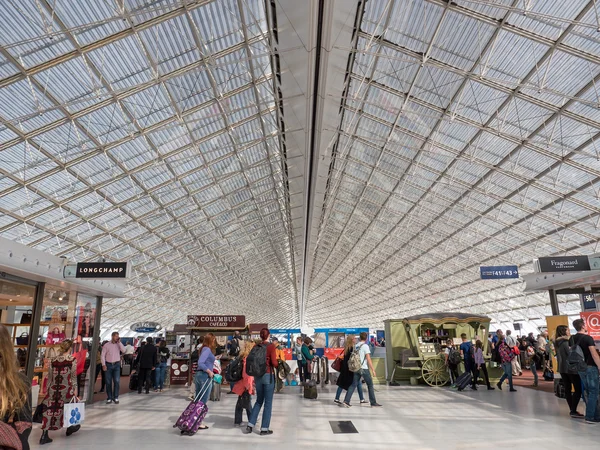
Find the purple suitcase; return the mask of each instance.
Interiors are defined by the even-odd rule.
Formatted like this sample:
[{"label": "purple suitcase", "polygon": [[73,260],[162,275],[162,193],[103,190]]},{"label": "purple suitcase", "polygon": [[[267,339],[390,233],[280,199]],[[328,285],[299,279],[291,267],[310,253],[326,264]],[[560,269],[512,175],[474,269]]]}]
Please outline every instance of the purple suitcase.
[{"label": "purple suitcase", "polygon": [[173,427],[181,429],[181,434],[192,436],[197,432],[200,425],[208,413],[208,407],[201,401],[198,399],[205,393],[208,388],[212,386],[211,380],[209,378],[196,397],[195,400],[190,403],[179,418]]}]

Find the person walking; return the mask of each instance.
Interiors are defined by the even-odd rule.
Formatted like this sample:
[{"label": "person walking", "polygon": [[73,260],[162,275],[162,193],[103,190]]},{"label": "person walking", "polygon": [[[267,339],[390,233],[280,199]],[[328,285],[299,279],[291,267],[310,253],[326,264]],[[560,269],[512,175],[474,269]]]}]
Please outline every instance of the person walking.
[{"label": "person walking", "polygon": [[[54,441],[49,436],[49,431],[54,431],[63,428],[64,405],[69,403],[75,398],[76,400],[75,390],[77,383],[77,361],[70,353],[73,342],[70,340],[65,340],[59,344],[59,355],[55,357],[51,358],[48,376],[48,391],[42,403],[43,407],[42,435],[40,439],[40,446]],[[80,430],[80,425],[76,425],[67,427],[67,437]]]},{"label": "person walking", "polygon": [[239,354],[239,357],[242,364],[242,379],[236,383],[233,389],[233,393],[238,395],[238,399],[236,405],[234,419],[234,426],[241,426],[243,411],[246,411],[248,422],[251,420],[252,406],[251,396],[255,395],[254,378],[248,375],[246,371],[246,359],[255,344],[251,342],[246,344]]},{"label": "person walking", "polygon": [[[241,333],[239,331],[235,331],[234,335],[229,344],[229,355],[231,359],[237,358],[242,351],[241,347],[242,343]],[[226,394],[234,394],[233,389],[235,385],[235,382],[230,382],[230,391]]]},{"label": "person walking", "polygon": [[[216,338],[212,333],[208,333],[204,338],[199,355],[197,369],[194,380],[196,391],[196,399],[203,390],[203,395],[198,399],[207,405],[212,389],[212,384],[210,387],[206,388],[207,383],[212,383],[212,379],[214,375],[213,368],[214,368],[216,348]],[[208,427],[202,423],[198,429],[203,430],[208,429]]]},{"label": "person walking", "polygon": [[294,346],[294,352],[296,356],[297,362],[298,371],[301,384],[304,381],[304,374],[305,372],[303,367],[306,363],[302,353],[303,340],[300,336],[296,338],[296,342]]},{"label": "person walking", "polygon": [[[278,365],[275,345],[269,342],[270,331],[266,328],[260,330],[260,336],[262,343],[256,345],[266,347],[265,368],[264,375],[260,378],[255,378],[255,382],[257,399],[254,405],[250,419],[246,428],[245,433],[251,433],[257,422],[259,413],[264,403],[264,408],[262,418],[260,435],[270,435],[274,432],[269,429],[271,420],[273,399],[275,386],[275,370]],[[247,356],[247,360],[251,359]],[[254,350],[257,350],[255,345]]]},{"label": "person walking", "polygon": [[486,364],[483,353],[483,345],[481,340],[477,340],[475,345],[474,354],[474,372],[473,376],[474,380],[474,385],[478,384],[476,383],[480,373],[483,373],[485,382],[488,390],[495,390],[495,388],[491,386],[487,369]]},{"label": "person walking", "polygon": [[564,384],[565,392],[565,397],[570,409],[570,417],[574,419],[581,419],[585,416],[577,411],[578,405],[582,395],[581,384],[581,379],[578,373],[570,373],[568,363],[570,348],[574,343],[568,327],[564,325],[559,325],[556,329],[554,346],[555,346],[558,365],[558,371]]},{"label": "person walking", "polygon": [[510,392],[516,392],[513,386],[512,369],[511,363],[514,353],[512,349],[506,342],[504,336],[500,336],[497,346],[498,346],[498,351],[502,368],[504,372],[496,386],[502,391],[502,384],[506,378],[508,379]]},{"label": "person walking", "polygon": [[102,368],[106,375],[106,380],[107,404],[116,403],[114,404],[119,404],[120,381],[121,359],[121,354],[125,353],[125,348],[121,342],[118,332],[113,332],[111,336],[111,341],[105,343],[102,349],[101,358]]},{"label": "person walking", "polygon": [[285,353],[278,339],[276,337],[272,339],[272,343],[275,345],[276,351],[277,368],[275,369],[275,373],[276,385],[275,392],[278,393],[282,391],[284,385],[285,371],[286,370],[282,370],[282,367],[285,363]]},{"label": "person walking", "polygon": [[600,357],[596,348],[594,340],[588,333],[584,319],[578,319],[573,322],[573,326],[577,332],[573,339],[573,343],[581,348],[587,367],[585,371],[580,371],[579,375],[583,383],[583,387],[587,393],[586,398],[587,400],[586,404],[585,423],[592,424],[600,423],[600,403],[598,400],[599,390],[599,377]]},{"label": "person walking", "polygon": [[376,372],[372,364],[369,347],[367,343],[368,334],[365,332],[360,332],[360,342],[355,346],[355,351],[358,351],[361,363],[361,369],[357,372],[355,372],[353,382],[346,394],[343,406],[347,407],[351,406],[350,401],[355,390],[360,384],[363,379],[367,385],[370,403],[371,407],[381,407],[382,405],[377,402],[375,395],[373,383],[373,377],[376,377]]},{"label": "person walking", "polygon": [[548,352],[549,348],[548,341],[548,332],[544,331],[539,335],[536,343],[537,349],[539,353],[538,359],[539,359],[539,367],[541,367],[542,371],[545,371],[546,365],[547,360],[548,362]]},{"label": "person walking", "polygon": [[477,390],[474,370],[475,366],[473,357],[474,351],[472,342],[468,339],[466,334],[462,332],[461,336],[462,342],[459,347],[461,355],[462,356],[466,372],[471,374],[471,386],[472,390]]},{"label": "person walking", "polygon": [[164,384],[166,376],[167,364],[168,360],[170,357],[170,351],[167,347],[166,340],[162,340],[159,345],[157,358],[158,360],[158,365],[155,371],[155,386],[154,388],[155,392],[163,392]]},{"label": "person walking", "polygon": [[[354,350],[356,339],[354,335],[349,335],[346,339],[339,375],[336,383],[338,387],[337,388],[336,395],[334,401],[335,404],[342,405],[340,398],[343,391],[348,391],[353,383],[354,381],[354,373],[349,370],[348,363],[350,356]],[[360,404],[365,404],[367,403],[364,397],[362,386],[357,386],[360,402]]]},{"label": "person walking", "polygon": [[514,356],[511,362],[511,368],[513,376],[522,376],[522,371],[520,363],[520,350],[518,355],[514,348],[518,349],[518,344],[516,339],[512,335],[512,330],[506,330],[506,342],[513,350]]},{"label": "person walking", "polygon": [[158,353],[157,349],[153,343],[153,337],[147,337],[145,345],[141,347],[135,362],[138,369],[138,394],[142,394],[142,389],[145,389],[145,393],[148,394],[152,383],[152,376],[158,361]]},{"label": "person walking", "polygon": [[458,371],[458,364],[455,362],[458,360],[460,364],[460,353],[455,347],[452,339],[448,339],[446,344],[446,348],[444,352],[445,362],[450,378],[451,388],[454,388],[456,380],[459,376]]},{"label": "person walking", "polygon": [[23,450],[29,450],[30,448],[28,440],[32,429],[31,395],[31,387],[27,378],[21,373],[15,355],[12,337],[7,328],[0,324],[0,448],[16,448],[20,445]]}]

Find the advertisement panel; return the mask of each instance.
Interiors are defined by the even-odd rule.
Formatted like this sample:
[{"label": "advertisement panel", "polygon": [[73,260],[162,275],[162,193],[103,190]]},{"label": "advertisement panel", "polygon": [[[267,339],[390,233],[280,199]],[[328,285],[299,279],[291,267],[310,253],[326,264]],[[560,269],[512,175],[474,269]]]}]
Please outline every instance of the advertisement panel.
[{"label": "advertisement panel", "polygon": [[595,312],[584,312],[580,313],[581,318],[585,321],[587,330],[589,335],[596,341],[600,341],[600,312],[593,311]]}]

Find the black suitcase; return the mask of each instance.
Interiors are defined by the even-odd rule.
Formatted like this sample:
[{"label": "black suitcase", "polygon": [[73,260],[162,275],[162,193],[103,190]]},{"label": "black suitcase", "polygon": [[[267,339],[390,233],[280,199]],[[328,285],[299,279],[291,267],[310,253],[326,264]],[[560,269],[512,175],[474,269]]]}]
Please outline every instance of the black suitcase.
[{"label": "black suitcase", "polygon": [[138,388],[138,374],[137,372],[130,374],[129,385],[129,389],[133,391],[136,391]]},{"label": "black suitcase", "polygon": [[462,391],[463,390],[471,384],[472,384],[472,377],[470,372],[465,372],[458,377],[455,382],[456,388],[457,386],[458,391]]},{"label": "black suitcase", "polygon": [[304,387],[303,394],[305,399],[317,399],[318,395],[317,389],[317,385],[312,380],[308,382],[305,382]]},{"label": "black suitcase", "polygon": [[556,396],[560,398],[566,398],[566,392],[564,380],[560,379],[554,379],[554,388],[555,396]]}]

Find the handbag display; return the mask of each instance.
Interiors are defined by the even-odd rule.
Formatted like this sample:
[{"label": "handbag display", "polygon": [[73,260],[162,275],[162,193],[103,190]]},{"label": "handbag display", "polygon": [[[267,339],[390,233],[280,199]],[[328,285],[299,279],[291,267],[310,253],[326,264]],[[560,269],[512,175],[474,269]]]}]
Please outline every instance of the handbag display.
[{"label": "handbag display", "polygon": [[16,338],[17,345],[28,345],[29,339],[29,335],[27,332],[23,332],[20,336]]},{"label": "handbag display", "polygon": [[20,320],[20,324],[31,324],[32,322],[32,310],[28,310],[27,312],[23,313]]}]

